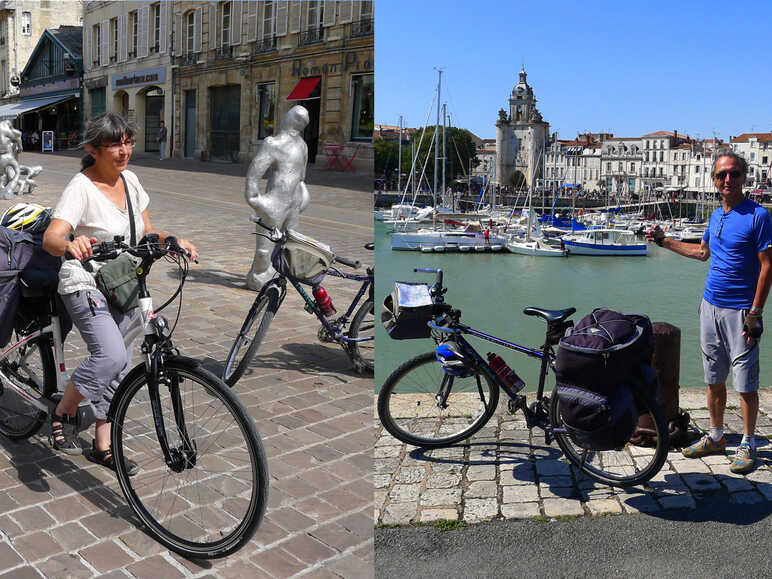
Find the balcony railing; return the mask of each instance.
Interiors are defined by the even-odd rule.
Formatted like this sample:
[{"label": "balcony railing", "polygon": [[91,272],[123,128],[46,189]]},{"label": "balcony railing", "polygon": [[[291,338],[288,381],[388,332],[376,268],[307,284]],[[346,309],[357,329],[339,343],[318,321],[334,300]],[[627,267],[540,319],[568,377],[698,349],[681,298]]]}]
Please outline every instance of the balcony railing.
[{"label": "balcony railing", "polygon": [[353,38],[367,36],[372,35],[374,31],[374,27],[373,18],[366,18],[352,23],[350,27],[350,37]]},{"label": "balcony railing", "polygon": [[232,46],[222,46],[214,50],[213,56],[213,60],[217,61],[222,60],[227,60],[231,59],[233,54],[233,50]]},{"label": "balcony railing", "polygon": [[311,28],[301,32],[298,38],[298,42],[299,46],[304,46],[323,42],[323,29],[320,27],[316,28]]},{"label": "balcony railing", "polygon": [[254,43],[253,54],[257,54],[264,53],[276,50],[276,36],[270,36]]},{"label": "balcony railing", "polygon": [[197,60],[197,54],[192,52],[180,56],[180,65],[185,66],[196,64]]}]

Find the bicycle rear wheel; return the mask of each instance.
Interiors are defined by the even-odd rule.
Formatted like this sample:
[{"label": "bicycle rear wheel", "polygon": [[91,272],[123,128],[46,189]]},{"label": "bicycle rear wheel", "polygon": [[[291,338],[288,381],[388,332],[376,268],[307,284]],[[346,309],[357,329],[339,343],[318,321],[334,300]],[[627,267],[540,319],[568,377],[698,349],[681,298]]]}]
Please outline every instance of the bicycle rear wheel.
[{"label": "bicycle rear wheel", "polygon": [[[16,386],[22,390],[26,395],[38,400],[50,397],[56,390],[56,372],[50,336],[45,335],[25,344],[9,354],[0,364],[0,371]],[[25,439],[37,433],[45,421],[47,414],[31,404],[11,388],[0,385],[0,433],[11,439]],[[24,337],[14,333],[13,343]]]},{"label": "bicycle rear wheel", "polygon": [[[380,391],[378,398],[378,412],[380,420],[388,432],[402,442],[421,447],[438,447],[447,446],[466,439],[482,428],[495,412],[498,403],[499,391],[498,385],[482,373],[463,378],[446,375],[434,352],[428,352],[405,362],[389,376]],[[437,399],[445,397],[445,402],[442,406]]]},{"label": "bicycle rear wheel", "polygon": [[242,376],[251,362],[265,335],[279,306],[279,288],[270,286],[266,292],[251,308],[239,333],[236,338],[226,359],[222,379],[227,385],[232,387]]},{"label": "bicycle rear wheel", "polygon": [[[374,372],[375,344],[375,339],[367,341],[355,342],[348,342],[347,352],[354,365],[357,372],[364,375],[372,376]],[[368,337],[373,338],[375,325],[374,318],[374,304],[372,300],[367,300],[360,306],[351,322],[348,334],[349,338],[361,338]]]},{"label": "bicycle rear wheel", "polygon": [[[598,482],[614,486],[627,487],[641,484],[649,480],[660,470],[666,459],[669,448],[669,434],[664,412],[652,394],[636,383],[630,384],[638,409],[639,415],[650,413],[656,434],[656,446],[652,448],[638,447],[628,443],[622,449],[607,451],[595,451],[586,449],[576,444],[567,433],[555,433],[555,437],[566,458],[580,470]],[[553,392],[550,409],[551,424],[557,429],[564,428],[559,409],[558,395]]]},{"label": "bicycle rear wheel", "polygon": [[[146,374],[142,372],[132,373],[117,393],[111,433],[119,483],[131,507],[153,536],[168,549],[192,558],[219,558],[234,552],[251,539],[262,518],[266,507],[268,488],[267,462],[261,440],[252,420],[234,394],[215,376],[199,367],[181,362],[169,362],[163,370],[159,386],[162,412],[168,441],[173,454],[183,452],[181,430],[176,422],[169,388],[178,387],[185,428],[196,452],[185,460],[183,472],[175,472],[165,462],[156,431],[151,409]],[[138,463],[139,471],[131,478],[126,471],[124,457]]]}]

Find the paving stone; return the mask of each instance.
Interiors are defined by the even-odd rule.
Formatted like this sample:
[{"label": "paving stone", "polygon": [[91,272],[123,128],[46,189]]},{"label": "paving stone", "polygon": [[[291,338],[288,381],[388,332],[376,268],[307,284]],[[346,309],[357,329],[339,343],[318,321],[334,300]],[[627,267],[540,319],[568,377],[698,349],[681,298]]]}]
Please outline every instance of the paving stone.
[{"label": "paving stone", "polygon": [[18,567],[6,573],[0,574],[0,578],[5,579],[39,579],[43,576],[36,569],[31,566],[27,565],[28,566]]},{"label": "paving stone", "polygon": [[478,522],[496,517],[498,514],[498,500],[494,498],[490,499],[470,499],[465,501],[463,512],[463,519],[467,522]]},{"label": "paving stone", "polygon": [[517,503],[507,504],[505,503],[501,505],[501,513],[504,518],[511,519],[530,519],[540,515],[540,508],[538,503],[534,502],[528,502],[526,503]]},{"label": "paving stone", "polygon": [[13,516],[17,524],[25,531],[30,531],[44,529],[48,528],[55,524],[54,519],[41,507],[35,506],[15,511]]},{"label": "paving stone", "polygon": [[682,474],[702,473],[707,474],[711,473],[710,467],[699,459],[689,459],[682,461],[672,461],[673,468],[677,473]]},{"label": "paving stone", "polygon": [[574,487],[553,487],[540,484],[539,487],[539,492],[542,499],[554,499],[552,498],[564,499],[575,498],[577,493]]},{"label": "paving stone", "polygon": [[39,531],[18,537],[13,540],[13,546],[18,553],[27,561],[32,562],[49,557],[61,551],[62,548],[53,537],[44,532]]},{"label": "paving stone", "polygon": [[765,501],[765,497],[761,494],[754,490],[752,491],[743,491],[734,493],[730,495],[730,501],[735,504],[740,504],[744,505],[761,503]]},{"label": "paving stone", "polygon": [[74,552],[97,541],[96,537],[90,533],[82,526],[78,523],[69,523],[54,528],[50,530],[51,534],[58,543],[68,552]]},{"label": "paving stone", "polygon": [[392,480],[392,476],[389,474],[374,475],[374,489],[381,489],[385,488],[389,486]]},{"label": "paving stone", "polygon": [[619,502],[615,499],[609,498],[600,498],[598,499],[591,499],[585,503],[591,514],[594,515],[619,514],[623,512],[623,508]]},{"label": "paving stone", "polygon": [[498,484],[494,481],[476,481],[471,483],[463,493],[465,498],[485,498],[496,497],[498,493],[497,494]]},{"label": "paving stone", "polygon": [[441,520],[445,520],[454,521],[459,519],[458,511],[456,509],[444,508],[422,508],[419,519],[422,522],[431,522]]},{"label": "paving stone", "polygon": [[664,510],[679,509],[696,509],[696,504],[693,497],[687,494],[682,494],[678,495],[671,495],[659,497],[659,502]]},{"label": "paving stone", "polygon": [[561,498],[545,498],[543,501],[544,514],[549,517],[566,516],[580,516],[585,514],[580,501],[575,499]]},{"label": "paving stone", "polygon": [[455,487],[461,483],[462,475],[460,473],[443,473],[432,473],[427,477],[426,486],[427,489],[438,489]]},{"label": "paving stone", "polygon": [[496,469],[495,465],[492,464],[488,465],[469,466],[465,474],[466,479],[470,481],[479,481],[483,480],[492,481],[496,479]]},{"label": "paving stone", "polygon": [[259,551],[249,560],[273,577],[288,577],[304,570],[308,566],[280,547],[267,550]]},{"label": "paving stone", "polygon": [[0,572],[16,567],[22,563],[23,561],[22,557],[8,544],[4,542],[0,542]]},{"label": "paving stone", "polygon": [[132,563],[133,559],[127,552],[112,541],[104,541],[93,546],[83,549],[79,552],[80,556],[99,572],[104,572],[119,568]]},{"label": "paving stone", "polygon": [[62,553],[51,557],[38,565],[38,569],[46,577],[88,578],[93,576],[92,571],[84,565],[80,558],[70,554]]},{"label": "paving stone", "polygon": [[408,484],[411,483],[418,483],[422,482],[426,473],[426,469],[423,467],[403,467],[398,472],[394,480],[398,483]]},{"label": "paving stone", "polygon": [[363,542],[363,538],[343,526],[336,523],[329,523],[309,532],[311,536],[325,545],[339,552],[342,552]]},{"label": "paving stone", "polygon": [[535,464],[537,473],[544,476],[553,476],[555,475],[570,476],[571,472],[569,464],[563,461],[555,460],[550,460],[540,459],[542,460],[537,460]]},{"label": "paving stone", "polygon": [[426,507],[461,504],[462,489],[458,488],[450,488],[448,489],[430,489],[425,491],[421,494],[420,501],[422,506]]},{"label": "paving stone", "polygon": [[417,516],[417,505],[416,501],[411,503],[391,503],[384,509],[381,522],[384,524],[406,524],[412,521]]},{"label": "paving stone", "polygon": [[631,494],[623,493],[618,495],[618,498],[625,512],[630,514],[647,513],[654,513],[661,510],[661,506],[653,497],[648,494]]},{"label": "paving stone", "polygon": [[395,484],[389,492],[389,498],[394,503],[414,502],[418,500],[420,492],[420,485],[416,484]]},{"label": "paving stone", "polygon": [[538,487],[535,485],[513,485],[503,487],[502,502],[505,504],[530,502],[539,500]]},{"label": "paving stone", "polygon": [[718,480],[712,474],[705,474],[699,473],[695,474],[689,473],[691,474],[683,474],[682,478],[685,484],[694,492],[715,492],[721,490],[721,486]]}]

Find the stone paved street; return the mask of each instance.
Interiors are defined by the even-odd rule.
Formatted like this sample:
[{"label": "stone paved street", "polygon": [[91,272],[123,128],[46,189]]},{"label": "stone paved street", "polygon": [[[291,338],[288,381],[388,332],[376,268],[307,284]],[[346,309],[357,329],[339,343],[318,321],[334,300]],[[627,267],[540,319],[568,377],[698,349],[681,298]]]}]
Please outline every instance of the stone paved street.
[{"label": "stone paved street", "polygon": [[[565,460],[556,444],[545,446],[542,431],[529,432],[521,413],[510,415],[500,406],[488,425],[469,440],[449,448],[424,450],[402,444],[379,426],[375,446],[375,482],[376,522],[385,526],[436,521],[440,519],[473,523],[497,519],[532,519],[536,517],[587,516],[664,511],[681,508],[694,509],[701,498],[721,493],[740,508],[752,508],[758,504],[772,505],[772,449],[768,440],[772,437],[772,388],[762,388],[760,395],[760,413],[757,430],[759,466],[746,477],[729,472],[730,457],[743,435],[737,394],[730,387],[725,418],[728,455],[685,459],[679,450],[671,450],[664,467],[652,480],[649,488],[637,487],[623,490],[596,483],[574,471]],[[707,431],[709,425],[704,389],[680,389],[680,406],[690,412],[693,427]]]},{"label": "stone paved street", "polygon": [[[52,452],[47,441],[47,427],[30,440],[15,442],[0,437],[0,577],[78,576],[141,577],[284,577],[297,575],[319,577],[365,577],[373,575],[373,460],[372,379],[357,376],[341,347],[317,341],[318,321],[303,310],[300,299],[291,288],[253,364],[234,390],[254,419],[268,453],[270,484],[268,511],[252,542],[229,558],[212,561],[188,561],[163,549],[137,527],[112,474],[80,457],[69,457]],[[137,154],[130,165],[151,196],[150,216],[155,226],[193,240],[201,251],[200,265],[193,265],[184,292],[184,304],[174,341],[183,354],[202,359],[206,367],[217,374],[254,296],[243,281],[252,259],[254,239],[243,194],[246,166],[175,160],[161,161]],[[341,255],[372,263],[372,255],[362,245],[372,239],[371,176],[322,173],[311,168],[307,179],[312,200],[301,221],[301,231],[329,244]],[[68,154],[46,155],[23,153],[22,163],[44,165],[36,193],[0,203],[0,212],[18,200],[54,204],[63,187],[79,168],[79,158]],[[176,287],[175,268],[160,261],[151,274],[150,288],[157,306]],[[356,287],[329,277],[324,284],[340,312],[354,295]],[[76,331],[67,340],[68,371],[72,371],[84,352]],[[92,430],[80,434],[83,447],[91,444]],[[177,309],[171,307],[163,313],[173,322]]]}]

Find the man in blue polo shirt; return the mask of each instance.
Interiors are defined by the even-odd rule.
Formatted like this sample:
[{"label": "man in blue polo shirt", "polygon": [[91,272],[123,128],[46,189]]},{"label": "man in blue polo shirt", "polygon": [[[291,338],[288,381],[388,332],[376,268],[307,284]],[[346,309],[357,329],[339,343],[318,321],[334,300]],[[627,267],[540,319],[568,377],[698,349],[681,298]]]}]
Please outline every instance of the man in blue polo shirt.
[{"label": "man in blue polo shirt", "polygon": [[772,219],[768,211],[743,195],[742,189],[747,173],[747,164],[744,158],[731,151],[719,153],[714,163],[712,177],[723,204],[713,212],[701,244],[697,246],[667,238],[658,226],[648,237],[659,245],[684,256],[711,262],[700,308],[700,333],[705,380],[708,385],[707,398],[710,420],[710,433],[682,451],[685,457],[693,458],[726,452],[726,441],[723,430],[723,420],[726,403],[726,379],[731,368],[733,375],[733,386],[740,396],[744,435],[730,467],[731,472],[748,473],[753,469],[756,457],[754,434],[759,405],[759,354],[758,341],[763,331],[762,312],[772,281]]}]

